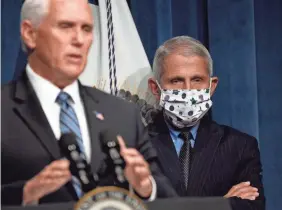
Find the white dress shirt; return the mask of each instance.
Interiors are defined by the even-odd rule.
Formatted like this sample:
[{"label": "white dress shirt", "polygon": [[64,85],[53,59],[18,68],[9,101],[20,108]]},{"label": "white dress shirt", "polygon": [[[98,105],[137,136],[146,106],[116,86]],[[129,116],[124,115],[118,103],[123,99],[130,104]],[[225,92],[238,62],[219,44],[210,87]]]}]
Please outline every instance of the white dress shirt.
[{"label": "white dress shirt", "polygon": [[[39,75],[32,70],[29,64],[27,64],[26,70],[28,78],[38,98],[42,108],[52,129],[57,140],[59,140],[61,136],[60,123],[60,111],[61,107],[56,101],[57,97],[61,91],[59,88],[49,81]],[[77,80],[71,84],[63,89],[63,91],[67,93],[72,97],[73,101],[72,106],[77,116],[80,128],[87,160],[89,163],[91,158],[91,145],[90,138],[83,102],[80,97],[78,84]],[[150,175],[150,179],[152,183],[152,192],[150,197],[147,201],[151,201],[155,200],[157,192],[157,187],[154,178]],[[134,191],[133,190],[130,184],[130,192]]]},{"label": "white dress shirt", "polygon": [[[59,94],[61,90],[56,86],[52,83],[39,75],[32,70],[29,63],[26,68],[27,75],[30,82],[40,102],[41,106],[57,140],[59,140],[61,136],[60,123],[60,113],[61,107],[57,102],[56,104],[56,99]],[[79,124],[83,141],[83,143],[86,155],[87,161],[90,162],[91,156],[91,147],[90,138],[83,102],[80,97],[78,84],[77,80],[62,90],[67,93],[72,97],[73,101],[72,106],[76,114]]]}]

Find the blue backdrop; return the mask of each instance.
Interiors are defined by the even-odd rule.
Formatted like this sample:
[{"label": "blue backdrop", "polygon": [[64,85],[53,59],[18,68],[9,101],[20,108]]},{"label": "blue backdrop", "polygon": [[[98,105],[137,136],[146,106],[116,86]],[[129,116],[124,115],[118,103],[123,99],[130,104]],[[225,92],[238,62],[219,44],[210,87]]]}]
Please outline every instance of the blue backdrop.
[{"label": "blue backdrop", "polygon": [[[212,112],[214,119],[218,122],[232,126],[259,138],[264,174],[265,191],[267,199],[267,210],[274,210],[282,209],[282,107],[282,0],[174,0],[128,0],[138,30],[151,63],[156,49],[164,41],[174,36],[183,35],[189,35],[202,41],[209,49],[214,60],[215,74],[219,77],[220,81],[218,88],[213,100],[214,104]],[[21,4],[21,0],[3,0],[1,6],[1,45],[1,60],[1,84],[6,83],[14,77],[15,70],[23,67],[26,61],[26,56],[20,51],[19,24],[19,17]]]},{"label": "blue backdrop", "polygon": [[189,35],[202,41],[210,51],[214,61],[215,75],[219,77],[219,86],[213,99],[214,103],[212,111],[213,118],[218,122],[229,125],[248,133],[258,138],[261,152],[264,175],[264,183],[268,210],[275,210],[282,209],[282,37],[282,0],[175,0],[131,0],[131,10],[149,59],[152,63],[155,50],[162,42],[174,36],[183,35]]}]

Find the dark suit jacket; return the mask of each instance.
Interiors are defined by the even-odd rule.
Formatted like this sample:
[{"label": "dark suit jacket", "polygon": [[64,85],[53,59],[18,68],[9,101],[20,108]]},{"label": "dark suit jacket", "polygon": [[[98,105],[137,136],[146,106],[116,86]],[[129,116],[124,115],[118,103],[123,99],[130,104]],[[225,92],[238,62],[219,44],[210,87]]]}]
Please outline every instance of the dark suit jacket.
[{"label": "dark suit jacket", "polygon": [[195,143],[193,158],[187,192],[184,188],[181,178],[180,167],[176,150],[163,117],[162,111],[156,117],[154,123],[148,126],[149,134],[152,138],[152,142],[157,150],[160,162],[161,168],[164,173],[169,179],[177,192],[179,196],[224,196],[230,190],[232,186],[245,181],[250,181],[252,186],[257,187],[260,195],[256,201],[252,201],[242,200],[238,198],[234,198],[230,199],[232,205],[234,209],[242,210],[249,209],[257,209],[261,210],[265,208],[265,201],[263,187],[261,179],[262,169],[260,159],[260,155],[257,142],[255,138],[227,126],[219,125],[206,117],[201,120]]},{"label": "dark suit jacket", "polygon": [[[2,105],[2,113],[1,117],[2,135],[1,153],[2,157],[2,180],[1,193],[3,205],[19,205],[22,203],[23,189],[25,182],[37,174],[47,165],[53,161],[61,158],[60,150],[56,139],[33,89],[27,78],[25,72],[20,79],[2,87],[1,101]],[[125,101],[93,88],[87,87],[80,85],[80,94],[83,101],[86,113],[92,148],[91,166],[94,173],[104,169],[105,161],[104,162],[105,155],[101,150],[98,137],[100,131],[104,129],[109,128],[122,135],[128,147],[137,148],[151,166],[151,170],[157,184],[157,189],[158,197],[166,197],[176,195],[167,178],[161,174],[157,163],[156,153],[141,122],[137,109],[131,104]],[[63,202],[77,199],[76,195],[71,183],[68,183],[57,191],[46,196],[40,200],[40,203],[49,202]],[[114,185],[112,176],[105,174],[100,184],[103,185]],[[95,117],[94,111],[102,113],[105,120],[100,120]]]}]

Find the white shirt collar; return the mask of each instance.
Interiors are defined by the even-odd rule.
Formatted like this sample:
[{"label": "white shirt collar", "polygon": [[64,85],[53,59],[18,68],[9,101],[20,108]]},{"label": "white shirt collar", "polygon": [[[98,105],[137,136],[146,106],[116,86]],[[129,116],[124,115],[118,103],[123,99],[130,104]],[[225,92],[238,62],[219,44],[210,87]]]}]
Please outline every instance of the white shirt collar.
[{"label": "white shirt collar", "polygon": [[[26,69],[27,75],[41,103],[53,103],[55,102],[57,97],[61,90],[61,89],[49,81],[42,77],[32,70],[31,66],[27,63]],[[72,98],[75,104],[76,103],[80,101],[79,89],[78,82],[77,80],[71,84],[67,86],[63,89],[63,91],[69,94]]]}]

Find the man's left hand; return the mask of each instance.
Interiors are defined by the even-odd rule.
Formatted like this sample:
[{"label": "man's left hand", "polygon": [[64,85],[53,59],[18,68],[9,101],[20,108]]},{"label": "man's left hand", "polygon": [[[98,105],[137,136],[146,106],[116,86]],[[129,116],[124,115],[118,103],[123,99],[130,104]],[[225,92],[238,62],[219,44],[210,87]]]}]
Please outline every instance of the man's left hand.
[{"label": "man's left hand", "polygon": [[124,173],[128,181],[139,195],[143,197],[150,197],[153,188],[151,179],[150,178],[151,174],[150,170],[149,165],[147,162],[143,157],[136,149],[132,148],[127,148],[121,136],[117,136],[118,139],[120,147],[120,153],[121,155],[124,159],[126,163],[126,167],[125,168]]},{"label": "man's left hand", "polygon": [[243,199],[254,200],[259,196],[258,189],[250,185],[250,182],[242,182],[238,184],[233,186],[229,191],[224,197],[228,198],[233,197],[237,197]]}]

